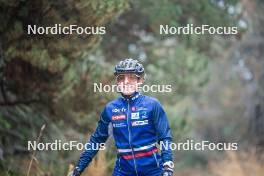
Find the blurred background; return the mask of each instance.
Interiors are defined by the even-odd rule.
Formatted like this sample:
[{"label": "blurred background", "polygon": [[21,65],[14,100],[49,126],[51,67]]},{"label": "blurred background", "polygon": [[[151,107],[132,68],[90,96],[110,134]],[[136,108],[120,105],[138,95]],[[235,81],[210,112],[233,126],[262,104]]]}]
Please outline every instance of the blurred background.
[{"label": "blurred background", "polygon": [[[93,93],[93,83],[114,84],[113,68],[121,58],[130,57],[139,59],[145,67],[147,75],[146,84],[171,84],[173,92],[169,93],[145,93],[159,99],[167,112],[173,133],[173,142],[183,142],[190,138],[196,141],[225,142],[238,142],[238,151],[174,151],[175,176],[259,176],[264,174],[264,100],[264,2],[260,0],[166,0],[155,1],[149,0],[100,0],[0,0],[0,164],[0,176],[17,176],[26,175],[31,161],[30,175],[45,176],[66,175],[79,158],[80,151],[27,151],[27,142],[39,139],[40,142],[52,142],[57,139],[63,142],[75,140],[85,143],[95,129],[101,111],[107,102],[120,95],[113,93]],[[55,24],[87,26],[106,26],[106,35],[26,35],[27,24],[36,24],[40,26],[51,26]],[[205,24],[213,26],[237,26],[239,32],[235,35],[159,35],[159,25],[184,26],[191,23],[197,26]],[[100,151],[94,160],[83,175],[105,176],[110,175],[114,166],[116,148],[112,145],[113,141],[110,137],[108,144],[108,150]]]}]

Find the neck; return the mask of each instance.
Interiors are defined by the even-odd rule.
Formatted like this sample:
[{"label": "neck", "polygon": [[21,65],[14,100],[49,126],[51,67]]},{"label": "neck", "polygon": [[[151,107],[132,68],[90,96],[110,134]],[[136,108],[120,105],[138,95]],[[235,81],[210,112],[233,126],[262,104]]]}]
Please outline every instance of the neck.
[{"label": "neck", "polygon": [[130,101],[135,99],[139,94],[139,92],[134,92],[133,94],[129,95],[125,95],[121,93],[122,97],[126,100],[129,100]]}]

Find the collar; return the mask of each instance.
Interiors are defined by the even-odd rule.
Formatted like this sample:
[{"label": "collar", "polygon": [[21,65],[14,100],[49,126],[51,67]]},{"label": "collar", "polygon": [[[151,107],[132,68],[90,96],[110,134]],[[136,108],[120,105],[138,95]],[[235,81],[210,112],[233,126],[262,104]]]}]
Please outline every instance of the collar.
[{"label": "collar", "polygon": [[128,96],[126,95],[124,95],[121,93],[123,99],[127,101],[133,101],[138,98],[141,94],[138,92],[134,92],[133,94]]}]

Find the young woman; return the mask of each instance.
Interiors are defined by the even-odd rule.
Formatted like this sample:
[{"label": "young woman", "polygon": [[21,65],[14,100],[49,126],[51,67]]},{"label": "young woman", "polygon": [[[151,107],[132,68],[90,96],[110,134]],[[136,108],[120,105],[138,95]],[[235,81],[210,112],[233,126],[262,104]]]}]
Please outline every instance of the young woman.
[{"label": "young woman", "polygon": [[[115,67],[115,74],[118,87],[121,92],[121,96],[107,104],[102,112],[97,128],[90,138],[89,144],[100,144],[105,142],[108,137],[108,127],[110,123],[113,128],[113,134],[118,153],[117,155],[117,159],[113,173],[114,176],[172,176],[174,165],[172,161],[172,153],[170,149],[171,139],[171,133],[167,117],[161,105],[157,99],[143,95],[138,90],[139,86],[144,80],[144,68],[137,60],[131,59],[126,59],[120,62]],[[86,150],[81,155],[76,168],[74,170],[72,176],[79,176],[91,161],[98,151],[98,150]],[[156,144],[162,142],[161,155],[158,151]]]}]

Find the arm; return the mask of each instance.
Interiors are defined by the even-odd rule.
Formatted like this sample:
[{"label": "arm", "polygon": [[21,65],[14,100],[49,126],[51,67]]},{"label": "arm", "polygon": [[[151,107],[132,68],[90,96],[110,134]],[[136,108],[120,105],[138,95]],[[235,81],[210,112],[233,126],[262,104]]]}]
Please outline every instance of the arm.
[{"label": "arm", "polygon": [[157,101],[154,106],[154,113],[153,111],[154,119],[154,124],[157,131],[156,133],[158,137],[159,142],[161,147],[161,154],[163,165],[163,170],[162,175],[172,175],[173,173],[173,169],[174,165],[172,161],[173,161],[171,147],[171,143],[172,139],[171,132],[168,120],[166,114],[161,105],[158,101]]},{"label": "arm", "polygon": [[[109,134],[108,133],[108,126],[110,122],[109,118],[107,116],[106,111],[106,107],[103,112],[101,114],[100,121],[99,119],[98,125],[94,133],[91,135],[89,143],[88,143],[85,145],[89,144],[87,148],[88,148],[88,149],[86,149],[82,152],[76,168],[78,170],[79,174],[82,173],[87,166],[91,161],[96,154],[97,154],[98,150],[94,150],[92,149],[94,148],[90,147],[90,151],[88,147],[93,145],[96,146],[96,143],[98,146],[98,144],[106,142],[107,139]],[[76,175],[78,175],[77,173]]]}]

